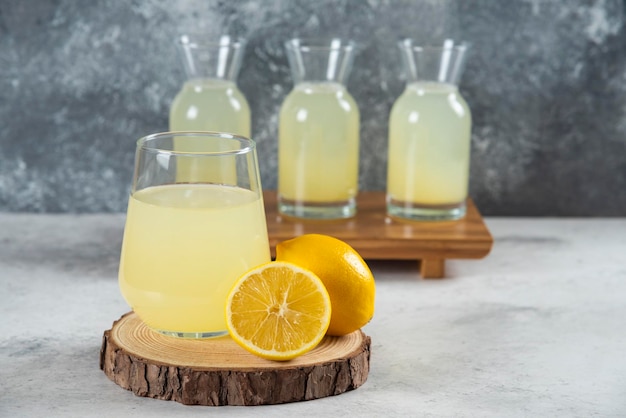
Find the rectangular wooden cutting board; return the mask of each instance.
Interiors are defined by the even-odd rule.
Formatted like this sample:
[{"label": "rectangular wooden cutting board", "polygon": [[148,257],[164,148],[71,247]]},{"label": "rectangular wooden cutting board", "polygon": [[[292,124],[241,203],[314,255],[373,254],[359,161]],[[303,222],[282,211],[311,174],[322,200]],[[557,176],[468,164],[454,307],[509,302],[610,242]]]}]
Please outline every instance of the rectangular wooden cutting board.
[{"label": "rectangular wooden cutting board", "polygon": [[477,259],[485,257],[490,251],[493,244],[493,239],[478,210],[470,198],[467,202],[467,215],[459,221],[433,222],[418,222],[398,220],[387,216],[386,212],[385,193],[381,191],[368,191],[360,192],[357,199],[357,216],[343,220],[301,220],[280,215],[277,210],[277,196],[275,191],[264,191],[264,198],[270,244],[273,257],[275,253],[275,246],[280,242],[303,234],[312,233],[331,235],[348,243],[366,260],[420,260],[420,274],[425,278],[439,278],[445,276],[445,259]]}]

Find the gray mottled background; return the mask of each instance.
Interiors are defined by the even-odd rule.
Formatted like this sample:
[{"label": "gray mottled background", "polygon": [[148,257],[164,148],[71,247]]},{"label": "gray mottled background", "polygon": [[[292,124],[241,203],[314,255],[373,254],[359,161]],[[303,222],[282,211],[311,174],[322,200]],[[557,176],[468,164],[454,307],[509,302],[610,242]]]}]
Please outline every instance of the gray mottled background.
[{"label": "gray mottled background", "polygon": [[361,108],[361,189],[384,190],[386,171],[387,119],[392,104],[403,88],[399,56],[394,45],[398,37],[410,36],[425,42],[439,42],[446,37],[468,41],[473,45],[460,87],[473,112],[471,193],[484,215],[509,215],[626,216],[626,37],[623,0],[539,0],[430,0],[426,1],[344,0],[140,1],[0,0],[0,211],[57,212],[124,212],[132,170],[135,139],[145,134],[166,130],[170,103],[185,78],[173,41],[185,29],[205,29],[210,36],[225,33],[247,37],[249,42],[238,84],[249,100],[253,116],[253,137],[258,141],[263,187],[276,188],[277,110],[292,86],[282,42],[295,35],[333,34],[357,40],[362,45],[347,85]]}]

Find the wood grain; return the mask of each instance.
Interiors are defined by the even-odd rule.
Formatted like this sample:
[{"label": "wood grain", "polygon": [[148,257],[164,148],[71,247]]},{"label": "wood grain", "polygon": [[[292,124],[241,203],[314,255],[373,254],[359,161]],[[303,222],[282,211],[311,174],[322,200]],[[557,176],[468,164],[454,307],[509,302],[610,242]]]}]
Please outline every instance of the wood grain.
[{"label": "wood grain", "polygon": [[445,277],[445,260],[441,259],[431,258],[433,259],[425,259],[421,260],[420,267],[420,273],[422,277],[429,278],[441,278]]},{"label": "wood grain", "polygon": [[415,222],[396,219],[386,215],[385,192],[361,192],[357,199],[357,215],[351,219],[326,221],[318,220],[303,220],[282,216],[277,212],[276,191],[264,191],[264,198],[272,256],[275,256],[275,246],[280,242],[307,233],[318,233],[334,236],[350,244],[366,260],[423,260],[421,272],[423,277],[444,277],[444,260],[449,259],[479,259],[489,254],[493,244],[493,239],[478,210],[470,198],[467,202],[467,215],[459,221],[437,222]]},{"label": "wood grain", "polygon": [[369,372],[370,338],[358,330],[343,337],[326,337],[315,349],[304,355],[287,362],[277,362],[263,359],[249,353],[240,347],[229,337],[202,340],[168,337],[151,330],[132,312],[123,316],[104,333],[100,356],[100,367],[111,380],[137,395],[197,405],[250,405],[273,404],[309,400],[343,393],[361,386],[366,380]]}]

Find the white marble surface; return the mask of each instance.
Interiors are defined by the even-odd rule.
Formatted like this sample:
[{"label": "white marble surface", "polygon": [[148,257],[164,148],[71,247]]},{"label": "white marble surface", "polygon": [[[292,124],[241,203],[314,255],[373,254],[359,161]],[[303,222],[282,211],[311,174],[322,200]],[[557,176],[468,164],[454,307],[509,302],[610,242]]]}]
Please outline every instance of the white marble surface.
[{"label": "white marble surface", "polygon": [[376,316],[364,329],[372,338],[371,371],[367,382],[355,391],[315,401],[263,407],[191,407],[172,402],[137,397],[114,384],[99,370],[98,363],[102,332],[128,309],[119,292],[115,278],[124,217],[120,215],[48,215],[0,214],[0,416],[122,417],[189,416],[338,416],[347,414],[362,416],[479,417],[626,417],[626,219],[546,219],[490,218],[486,221],[496,240],[492,253],[484,260],[461,260],[448,262],[448,280],[420,280],[414,263],[380,262],[370,264],[377,279]]}]

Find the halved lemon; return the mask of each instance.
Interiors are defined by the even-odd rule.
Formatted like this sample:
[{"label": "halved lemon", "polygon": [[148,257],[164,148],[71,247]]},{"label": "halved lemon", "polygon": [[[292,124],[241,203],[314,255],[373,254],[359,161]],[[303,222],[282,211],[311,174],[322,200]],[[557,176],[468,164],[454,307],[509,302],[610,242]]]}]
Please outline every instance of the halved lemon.
[{"label": "halved lemon", "polygon": [[289,360],[310,351],[322,340],[329,326],[331,315],[331,304],[329,296],[322,282],[314,273],[288,262],[279,262],[275,261],[256,267],[245,274],[236,282],[227,299],[226,308],[227,325],[231,336],[241,347],[258,356],[273,360]]}]

